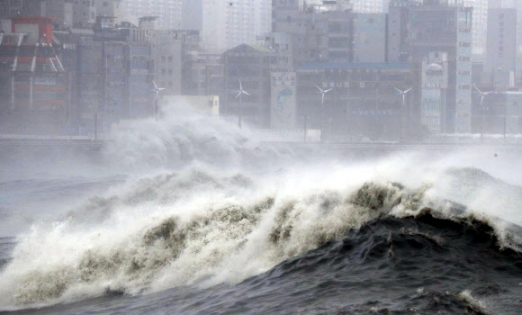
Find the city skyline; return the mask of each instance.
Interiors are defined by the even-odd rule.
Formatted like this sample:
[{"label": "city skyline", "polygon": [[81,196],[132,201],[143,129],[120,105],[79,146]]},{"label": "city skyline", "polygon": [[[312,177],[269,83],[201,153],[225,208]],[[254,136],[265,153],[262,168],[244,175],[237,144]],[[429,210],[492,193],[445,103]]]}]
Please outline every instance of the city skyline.
[{"label": "city skyline", "polygon": [[[507,8],[514,3],[498,3],[499,8],[489,8],[485,17],[485,1],[391,1],[386,14],[381,1],[367,2],[364,8],[361,2],[333,1],[246,1],[214,2],[207,0],[177,3],[176,29],[165,29],[161,17],[148,15],[129,25],[118,15],[136,4],[136,8],[149,4],[140,1],[110,2],[100,8],[99,2],[79,3],[86,12],[96,12],[96,22],[90,27],[74,20],[75,15],[68,11],[72,3],[64,2],[63,10],[59,10],[56,0],[49,0],[36,11],[21,0],[19,8],[42,14],[53,10],[64,13],[63,18],[46,21],[30,20],[33,26],[17,22],[11,26],[8,20],[1,20],[5,32],[28,32],[28,37],[5,36],[0,50],[6,51],[3,64],[29,62],[25,51],[38,46],[42,30],[54,27],[51,45],[56,45],[56,53],[72,83],[68,87],[63,79],[53,81],[64,93],[47,94],[53,104],[68,104],[48,108],[67,116],[67,129],[82,132],[108,132],[118,120],[145,117],[157,111],[150,97],[154,82],[166,89],[160,94],[166,98],[175,95],[215,95],[220,97],[220,112],[223,117],[241,117],[246,123],[262,128],[296,127],[298,118],[306,115],[308,127],[321,129],[330,137],[360,133],[368,134],[371,138],[402,139],[430,134],[475,132],[478,128],[475,96],[471,87],[477,86],[485,90],[514,90],[522,80],[517,64],[516,27],[516,8]],[[19,116],[40,114],[32,111],[23,111],[24,96],[17,91],[22,88],[29,91],[29,104],[37,104],[40,74],[26,75],[18,65],[13,73],[3,72],[5,100],[9,100],[9,111],[20,110]],[[316,85],[332,92],[324,96],[324,106],[320,106],[311,93]],[[226,91],[235,89],[239,81],[251,94],[238,99]],[[488,37],[482,49],[475,44],[486,26]],[[73,27],[67,28],[55,21],[66,20],[67,12],[71,13]],[[15,42],[21,52],[6,53]],[[293,84],[280,80],[284,77],[296,78]],[[397,96],[397,90],[410,91],[402,98]],[[325,120],[317,121],[318,114],[326,116]],[[507,130],[514,123],[506,119]]]}]

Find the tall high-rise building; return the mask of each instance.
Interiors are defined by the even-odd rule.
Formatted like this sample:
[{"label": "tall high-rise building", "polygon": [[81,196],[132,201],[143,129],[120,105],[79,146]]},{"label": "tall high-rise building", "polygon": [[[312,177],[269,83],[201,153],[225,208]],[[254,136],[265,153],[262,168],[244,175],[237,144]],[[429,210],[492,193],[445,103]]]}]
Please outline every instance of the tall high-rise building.
[{"label": "tall high-rise building", "polygon": [[485,57],[486,44],[487,34],[488,12],[489,0],[465,0],[464,5],[466,7],[473,7],[472,24],[472,35],[473,39],[472,48],[475,61],[483,61]]},{"label": "tall high-rise building", "polygon": [[93,0],[89,1],[73,1],[73,26],[76,28],[92,28],[96,22],[96,17],[115,17],[117,22],[120,20],[122,13],[121,9],[123,8],[121,5],[121,0]]},{"label": "tall high-rise building", "polygon": [[182,28],[199,30],[201,35],[201,44],[202,48],[210,52],[221,52],[244,43],[249,44],[254,44],[270,33],[272,24],[272,0],[235,0],[225,1],[203,0],[184,0],[183,7]]},{"label": "tall high-rise building", "polygon": [[[443,52],[447,54],[448,66],[448,87],[444,107],[440,108],[441,128],[442,133],[467,133],[471,131],[471,104],[472,30],[472,8],[464,6],[462,1],[438,0],[425,1],[421,3],[414,1],[403,1],[395,0],[390,8],[388,40],[389,46],[388,62],[411,61],[417,69],[421,69],[422,64],[433,52]],[[413,93],[420,97],[421,86],[417,85]],[[414,115],[420,114],[420,108],[418,108]],[[416,81],[421,83],[421,77]]]},{"label": "tall high-rise building", "polygon": [[484,67],[485,72],[493,76],[493,82],[495,87],[503,89],[508,88],[514,85],[514,76],[516,69],[516,13],[515,9],[490,9],[488,21],[487,55]]}]

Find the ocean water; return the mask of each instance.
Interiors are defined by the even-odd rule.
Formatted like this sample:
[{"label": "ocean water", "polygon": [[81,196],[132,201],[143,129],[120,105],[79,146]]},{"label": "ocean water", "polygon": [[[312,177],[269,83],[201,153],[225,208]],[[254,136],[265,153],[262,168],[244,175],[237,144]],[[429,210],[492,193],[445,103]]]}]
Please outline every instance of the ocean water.
[{"label": "ocean water", "polygon": [[512,147],[476,147],[469,149],[416,149],[368,155],[322,145],[294,146],[276,145],[260,142],[259,133],[248,128],[238,129],[215,118],[184,114],[137,122],[132,128],[117,130],[97,161],[69,160],[58,163],[40,158],[14,164],[0,173],[0,314],[520,314],[522,303],[522,265],[521,246],[522,228],[522,162],[518,151]]}]

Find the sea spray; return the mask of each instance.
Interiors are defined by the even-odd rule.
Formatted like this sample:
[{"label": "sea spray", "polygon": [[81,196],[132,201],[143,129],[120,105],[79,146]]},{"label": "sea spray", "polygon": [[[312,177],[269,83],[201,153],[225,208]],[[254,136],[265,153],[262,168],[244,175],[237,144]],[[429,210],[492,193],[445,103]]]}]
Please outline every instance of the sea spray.
[{"label": "sea spray", "polygon": [[[204,282],[208,285],[224,282],[235,283],[260,272],[266,271],[278,263],[318,247],[328,241],[342,238],[347,231],[398,209],[404,213],[418,211],[423,202],[422,195],[425,188],[418,191],[405,189],[402,185],[394,183],[367,183],[351,192],[341,186],[337,189],[320,189],[321,184],[302,186],[302,190],[288,189],[275,190],[261,187],[262,182],[244,175],[221,176],[216,173],[199,169],[177,174],[164,174],[131,182],[107,196],[94,198],[82,208],[72,212],[69,219],[48,230],[35,230],[21,241],[2,277],[10,282],[3,291],[12,304],[23,305],[47,302],[57,300],[67,301],[83,296],[101,295],[108,291],[135,294],[141,292]],[[82,216],[81,212],[97,211],[105,213],[91,222],[92,216]],[[52,253],[52,258],[43,258],[45,252]],[[284,187],[281,183],[271,182],[277,186]]]}]

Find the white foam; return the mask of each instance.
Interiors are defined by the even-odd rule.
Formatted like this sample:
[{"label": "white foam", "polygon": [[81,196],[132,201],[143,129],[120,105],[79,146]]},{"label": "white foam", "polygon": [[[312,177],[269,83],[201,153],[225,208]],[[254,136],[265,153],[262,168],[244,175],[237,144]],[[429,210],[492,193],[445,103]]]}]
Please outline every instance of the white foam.
[{"label": "white foam", "polygon": [[[213,119],[180,115],[175,117],[168,116],[158,122],[150,120],[137,122],[134,129],[117,132],[113,143],[105,152],[113,167],[133,174],[125,184],[115,186],[103,195],[86,202],[54,225],[35,225],[27,235],[21,237],[11,262],[0,275],[0,309],[72,301],[104,294],[109,289],[133,294],[192,284],[211,285],[218,283],[235,283],[268,270],[283,261],[315,248],[325,241],[342,237],[345,232],[381,215],[391,213],[399,217],[418,214],[424,206],[437,206],[444,214],[444,205],[440,199],[453,199],[481,213],[484,220],[502,214],[503,219],[516,223],[522,223],[516,211],[506,211],[507,204],[492,195],[485,197],[485,191],[508,184],[487,179],[481,181],[453,170],[474,167],[500,179],[506,179],[496,160],[475,158],[477,153],[467,152],[441,156],[421,152],[401,153],[382,159],[346,163],[339,159],[324,159],[300,162],[298,154],[274,151],[246,138],[250,131],[241,131]],[[386,191],[384,209],[371,210],[361,204],[379,200],[350,200],[366,182]],[[508,194],[516,195],[518,187],[510,186],[514,190],[506,190]],[[408,187],[402,191],[394,182]],[[510,162],[507,158],[503,162],[507,168]]]}]

